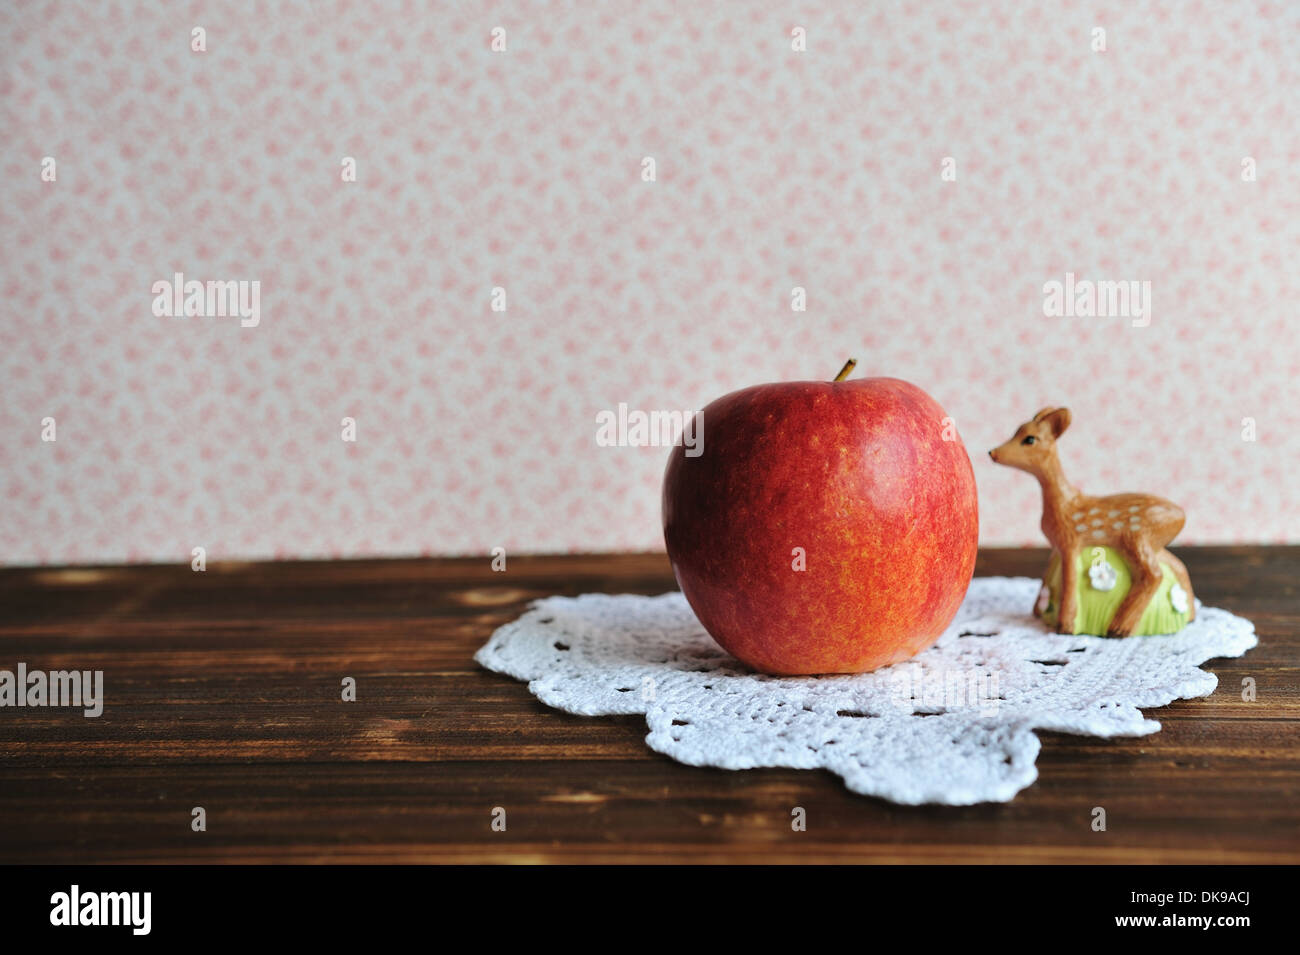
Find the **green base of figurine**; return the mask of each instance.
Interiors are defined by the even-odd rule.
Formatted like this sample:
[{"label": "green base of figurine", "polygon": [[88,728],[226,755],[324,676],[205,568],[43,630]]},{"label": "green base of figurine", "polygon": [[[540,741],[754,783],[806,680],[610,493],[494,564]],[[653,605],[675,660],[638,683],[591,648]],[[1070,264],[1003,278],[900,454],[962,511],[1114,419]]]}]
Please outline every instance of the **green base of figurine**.
[{"label": "green base of figurine", "polygon": [[[1073,634],[1105,635],[1116,611],[1131,587],[1131,576],[1127,563],[1118,551],[1109,547],[1089,547],[1077,556],[1079,599]],[[1163,577],[1159,588],[1143,613],[1134,635],[1168,634],[1180,631],[1190,620],[1190,607],[1183,611],[1176,610],[1174,589],[1178,582],[1169,564],[1161,563]],[[1060,604],[1061,564],[1059,556],[1053,552],[1044,580],[1049,592],[1047,607],[1035,607],[1035,614],[1055,631]],[[1089,570],[1098,559],[1097,551],[1113,572],[1113,585],[1109,590],[1097,589]],[[1182,588],[1177,587],[1184,603],[1189,599]],[[1100,574],[1104,586],[1109,574]]]}]

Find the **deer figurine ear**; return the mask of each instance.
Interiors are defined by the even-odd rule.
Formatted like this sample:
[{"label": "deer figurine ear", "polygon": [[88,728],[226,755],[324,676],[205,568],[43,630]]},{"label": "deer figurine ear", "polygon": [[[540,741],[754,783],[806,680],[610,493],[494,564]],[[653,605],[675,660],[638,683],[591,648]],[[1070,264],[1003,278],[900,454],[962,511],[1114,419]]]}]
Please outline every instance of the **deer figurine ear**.
[{"label": "deer figurine ear", "polygon": [[1034,417],[1036,421],[1044,421],[1049,425],[1054,438],[1060,436],[1069,426],[1071,422],[1071,415],[1068,408],[1061,407],[1054,409],[1046,409]]}]

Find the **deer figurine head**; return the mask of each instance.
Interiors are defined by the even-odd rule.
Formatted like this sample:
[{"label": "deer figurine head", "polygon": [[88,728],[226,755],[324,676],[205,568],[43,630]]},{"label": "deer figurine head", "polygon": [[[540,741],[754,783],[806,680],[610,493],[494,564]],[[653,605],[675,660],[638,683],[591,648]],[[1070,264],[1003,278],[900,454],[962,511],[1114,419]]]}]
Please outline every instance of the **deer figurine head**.
[{"label": "deer figurine head", "polygon": [[[1046,407],[1020,426],[1009,440],[988,452],[994,462],[1030,473],[1040,481],[1043,497],[1042,529],[1053,549],[1053,559],[1045,576],[1036,612],[1063,633],[1103,633],[1113,636],[1168,632],[1195,618],[1194,598],[1185,566],[1165,548],[1182,528],[1186,517],[1176,504],[1148,494],[1124,494],[1096,497],[1082,493],[1066,480],[1057,452],[1057,442],[1072,420],[1067,407]],[[1082,581],[1085,560],[1092,561],[1087,570],[1087,584]]]},{"label": "deer figurine head", "polygon": [[1041,479],[1046,475],[1060,471],[1055,442],[1069,426],[1072,417],[1068,408],[1047,408],[1039,410],[1032,419],[1021,425],[1011,439],[989,452],[990,458],[997,463],[1028,472]]}]

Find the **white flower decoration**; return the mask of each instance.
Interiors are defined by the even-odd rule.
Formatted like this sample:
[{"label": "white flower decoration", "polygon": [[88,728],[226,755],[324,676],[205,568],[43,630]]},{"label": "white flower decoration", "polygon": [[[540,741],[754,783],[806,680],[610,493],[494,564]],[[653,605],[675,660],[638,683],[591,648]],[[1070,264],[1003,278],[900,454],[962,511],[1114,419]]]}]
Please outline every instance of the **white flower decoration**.
[{"label": "white flower decoration", "polygon": [[1187,593],[1179,584],[1175,583],[1171,588],[1169,595],[1171,604],[1175,611],[1180,614],[1184,614],[1188,612],[1189,607]]},{"label": "white flower decoration", "polygon": [[1040,589],[1036,604],[1036,612],[1040,615],[1045,613],[1050,603],[1050,588],[1044,583]]},{"label": "white flower decoration", "polygon": [[1115,588],[1117,581],[1116,569],[1105,560],[1104,553],[1100,548],[1095,548],[1092,562],[1089,568],[1089,577],[1092,587],[1098,591],[1107,592]]}]

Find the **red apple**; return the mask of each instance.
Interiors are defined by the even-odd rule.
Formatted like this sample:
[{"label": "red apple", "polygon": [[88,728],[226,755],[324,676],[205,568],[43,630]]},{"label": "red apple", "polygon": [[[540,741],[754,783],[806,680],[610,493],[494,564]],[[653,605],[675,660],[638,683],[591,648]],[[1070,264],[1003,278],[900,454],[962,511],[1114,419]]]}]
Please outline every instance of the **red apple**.
[{"label": "red apple", "polygon": [[905,381],[884,377],[842,381],[851,365],[834,382],[802,381],[757,385],[718,398],[697,415],[695,457],[681,443],[673,449],[664,478],[663,516],[666,547],[678,584],[707,632],[735,657],[757,670],[782,675],[864,672],[909,658],[933,643],[952,620],[972,579],[978,540],[977,490],[967,452],[942,408],[924,391]]}]

